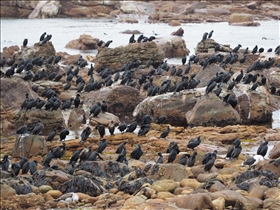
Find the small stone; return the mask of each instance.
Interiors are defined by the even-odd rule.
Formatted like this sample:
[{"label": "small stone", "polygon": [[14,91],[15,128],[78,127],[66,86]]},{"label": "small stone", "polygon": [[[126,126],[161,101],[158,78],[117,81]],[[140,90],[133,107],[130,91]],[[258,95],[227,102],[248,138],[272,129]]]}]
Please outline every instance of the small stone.
[{"label": "small stone", "polygon": [[156,181],[152,184],[152,188],[156,190],[158,192],[172,192],[178,187],[178,183],[172,180],[164,179],[166,180],[160,180]]},{"label": "small stone", "polygon": [[50,195],[55,199],[59,198],[62,194],[63,193],[58,190],[50,190],[45,194],[49,194]]},{"label": "small stone", "polygon": [[43,185],[39,187],[39,191],[42,193],[46,193],[51,190],[52,190],[52,187],[48,185]]}]

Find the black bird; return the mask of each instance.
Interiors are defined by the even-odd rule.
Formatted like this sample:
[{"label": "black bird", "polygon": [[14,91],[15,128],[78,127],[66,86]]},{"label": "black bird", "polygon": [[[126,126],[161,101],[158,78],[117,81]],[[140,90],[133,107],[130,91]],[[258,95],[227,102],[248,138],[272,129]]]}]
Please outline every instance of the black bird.
[{"label": "black bird", "polygon": [[178,162],[180,164],[184,166],[187,164],[187,158],[190,158],[190,155],[188,154],[182,154]]},{"label": "black bird", "polygon": [[238,157],[240,154],[242,150],[242,148],[240,144],[237,146],[236,145],[232,152],[230,159],[232,160],[236,158],[238,158]]},{"label": "black bird", "polygon": [[29,166],[30,162],[27,162],[23,165],[22,170],[22,174],[27,174],[29,170]]},{"label": "black bird", "polygon": [[235,139],[231,146],[228,150],[225,158],[231,158],[232,154],[233,151],[235,147],[238,147],[241,143],[240,139],[236,138],[238,139]]},{"label": "black bird", "polygon": [[74,151],[70,159],[69,164],[75,164],[78,160],[80,156],[80,154],[82,150],[77,150],[75,151]]},{"label": "black bird", "polygon": [[26,47],[28,43],[28,39],[26,37],[23,42],[23,47]]},{"label": "black bird", "polygon": [[33,162],[32,160],[29,164],[29,170],[31,175],[33,175],[37,170],[37,162],[35,159]]},{"label": "black bird", "polygon": [[256,90],[257,88],[261,83],[257,82],[256,82],[252,85],[251,90]]},{"label": "black bird", "polygon": [[82,131],[81,135],[81,139],[80,144],[82,144],[86,141],[89,136],[91,132],[91,128],[88,126],[87,128]]},{"label": "black bird", "polygon": [[65,140],[67,135],[69,135],[69,130],[65,129],[61,131],[60,134],[60,141],[61,141]]},{"label": "black bird", "polygon": [[214,153],[215,155],[215,157],[218,152],[217,150],[213,150],[215,151],[212,153],[210,152],[206,153],[202,159],[202,164],[204,165],[210,160]]},{"label": "black bird", "polygon": [[243,77],[243,70],[240,70],[240,73],[235,79],[236,82],[240,82]]},{"label": "black bird", "polygon": [[107,105],[106,101],[103,101],[102,105],[101,103],[101,109],[103,113],[106,112],[107,112]]},{"label": "black bird", "polygon": [[261,84],[264,85],[266,84],[266,77],[263,75],[261,75]]},{"label": "black bird", "polygon": [[185,65],[186,61],[186,55],[184,54],[182,58],[182,65]]},{"label": "black bird", "polygon": [[120,163],[124,162],[127,162],[126,157],[126,149],[125,146],[119,155],[116,160],[118,162],[122,162]]},{"label": "black bird", "polygon": [[114,135],[115,125],[114,121],[110,121],[109,126],[108,124],[108,129],[112,137]]},{"label": "black bird", "polygon": [[96,152],[101,153],[102,153],[107,146],[107,142],[106,139],[102,139],[102,140],[103,141],[99,142],[98,147],[96,150]]},{"label": "black bird", "polygon": [[125,141],[121,143],[118,147],[116,151],[116,154],[120,154],[125,147],[125,146],[127,142]]},{"label": "black bird", "polygon": [[104,137],[105,133],[105,127],[101,124],[98,125],[94,128],[97,129],[100,136],[100,140],[101,139]]},{"label": "black bird", "polygon": [[240,63],[244,63],[246,59],[246,56],[242,56],[244,57],[239,60]]},{"label": "black bird", "polygon": [[159,157],[158,158],[156,162],[157,164],[161,164],[165,162],[164,161],[162,154],[160,153],[161,152],[157,153]]},{"label": "black bird", "polygon": [[197,153],[195,150],[194,153],[189,157],[188,162],[188,167],[192,167],[194,164],[196,160],[196,157]]},{"label": "black bird", "polygon": [[4,66],[6,63],[6,58],[4,56],[2,60],[1,58],[0,64],[0,67],[4,67]]},{"label": "black bird", "polygon": [[19,173],[21,169],[21,167],[19,163],[13,163],[11,166],[13,176],[17,176]]},{"label": "black bird", "polygon": [[142,125],[138,133],[138,136],[144,136],[149,132],[150,128],[150,124],[146,124]]},{"label": "black bird", "polygon": [[197,140],[196,139],[192,139],[188,142],[187,147],[188,148],[190,148],[194,150],[194,148],[198,146],[201,142],[200,135],[199,137],[198,135]]},{"label": "black bird", "polygon": [[166,121],[167,117],[164,115],[157,117],[157,123],[160,124],[164,124]]},{"label": "black bird", "polygon": [[208,35],[208,33],[206,31],[203,35],[202,40],[206,40]]},{"label": "black bird", "polygon": [[134,37],[136,36],[134,34],[130,37],[129,42],[130,43],[135,43],[136,41]]},{"label": "black bird", "polygon": [[262,155],[264,157],[266,154],[268,150],[268,141],[266,140],[258,147],[257,154],[258,155]]},{"label": "black bird", "polygon": [[259,53],[260,53],[264,52],[264,48],[262,47],[260,48],[259,49]]},{"label": "black bird", "polygon": [[137,127],[137,120],[135,117],[132,122],[132,123],[127,126],[126,132],[131,132],[132,134]]},{"label": "black bird", "polygon": [[49,133],[47,138],[46,141],[52,141],[54,138],[56,134],[56,128],[53,128],[53,131]]},{"label": "black bird", "polygon": [[39,134],[42,130],[44,127],[44,125],[39,121],[35,123],[35,125],[31,131],[31,134],[34,135]]},{"label": "black bird", "polygon": [[21,135],[28,132],[28,129],[26,125],[22,125],[24,126],[20,126],[16,131],[16,133]]},{"label": "black bird", "polygon": [[252,53],[253,55],[257,52],[258,48],[257,44],[253,49]]},{"label": "black bird", "polygon": [[214,31],[212,29],[208,35],[208,39],[210,39],[211,38]]},{"label": "black bird", "polygon": [[70,109],[73,101],[75,100],[72,98],[70,98],[70,99],[63,102],[61,109],[62,110]]},{"label": "black bird", "polygon": [[131,152],[130,158],[132,158],[138,160],[139,160],[143,153],[143,152],[139,143],[136,148]]},{"label": "black bird", "polygon": [[270,92],[273,96],[276,92],[276,88],[274,83],[271,83]]},{"label": "black bird", "polygon": [[114,41],[110,40],[106,42],[104,46],[106,47],[110,47],[108,46]]},{"label": "black bird", "polygon": [[174,141],[170,142],[170,143],[166,151],[166,153],[170,153],[174,147],[175,149],[176,147],[177,153],[177,155],[180,151],[179,150],[178,143],[176,142],[172,142]]},{"label": "black bird", "polygon": [[75,108],[78,108],[80,104],[80,97],[79,99],[80,95],[81,94],[76,94],[76,98],[74,100],[74,104]]},{"label": "black bird", "polygon": [[45,158],[43,162],[44,169],[45,168],[49,168],[50,167],[50,163],[54,157],[53,151],[52,147],[49,152]]},{"label": "black bird", "polygon": [[160,138],[164,138],[165,139],[168,135],[170,131],[170,127],[168,125],[167,128],[163,131],[159,137]]},{"label": "black bird", "polygon": [[[91,108],[90,111],[90,115],[93,114],[94,115],[96,109],[97,111],[99,106],[100,107],[101,106],[100,102],[95,103]],[[100,110],[101,112],[101,107]],[[96,111],[96,113],[97,113],[97,112]]]},{"label": "black bird", "polygon": [[28,162],[28,158],[24,157],[19,161],[21,162],[19,162],[21,169],[25,163]]},{"label": "black bird", "polygon": [[209,160],[205,165],[204,170],[206,173],[208,171],[210,174],[210,171],[214,164],[216,159],[216,153],[214,153],[216,152],[212,153],[212,155]]},{"label": "black bird", "polygon": [[126,130],[127,126],[128,125],[124,122],[118,126],[119,131],[122,133]]},{"label": "black bird", "polygon": [[75,162],[71,163],[71,165],[72,167],[68,169],[67,174],[73,175],[75,171],[76,167],[75,166]]},{"label": "black bird", "polygon": [[45,31],[40,37],[39,42],[40,40],[40,42],[44,40],[46,33]]},{"label": "black bird", "polygon": [[8,155],[4,155],[3,160],[2,158],[1,165],[2,171],[7,171],[9,167],[10,161],[9,163]]},{"label": "black bird", "polygon": [[168,163],[171,163],[175,160],[178,153],[178,151],[177,147],[173,147],[168,157]]},{"label": "black bird", "polygon": [[95,151],[91,153],[87,160],[90,161],[96,161],[97,160],[97,156],[100,160],[104,160],[103,159],[99,154],[99,153]]},{"label": "black bird", "polygon": [[54,151],[52,152],[53,154],[53,158],[58,158],[59,159],[65,154],[66,148],[66,144],[63,142],[61,146],[56,147]]},{"label": "black bird", "polygon": [[239,43],[238,46],[233,49],[232,52],[237,53],[240,48],[241,47],[242,47]]},{"label": "black bird", "polygon": [[212,90],[216,87],[217,83],[214,81],[208,85],[205,91],[205,95],[206,95],[211,92],[212,92]]},{"label": "black bird", "polygon": [[64,91],[69,89],[71,87],[71,83],[70,82],[66,82],[68,83],[64,86]]},{"label": "black bird", "polygon": [[227,90],[232,90],[234,87],[236,83],[235,81],[232,81],[228,86]]}]

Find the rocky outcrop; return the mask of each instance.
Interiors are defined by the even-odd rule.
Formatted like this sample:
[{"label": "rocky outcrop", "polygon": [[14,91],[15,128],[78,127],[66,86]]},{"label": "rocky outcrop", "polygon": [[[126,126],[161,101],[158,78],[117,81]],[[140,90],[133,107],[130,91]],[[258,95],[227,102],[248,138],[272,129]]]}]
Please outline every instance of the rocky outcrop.
[{"label": "rocky outcrop", "polygon": [[257,26],[261,24],[257,22],[255,22],[253,20],[253,16],[249,14],[245,13],[234,13],[230,15],[229,19],[229,23],[230,25],[245,26]]},{"label": "rocky outcrop", "polygon": [[229,105],[224,105],[224,103],[213,93],[211,93],[206,96],[200,98],[196,103],[192,110],[186,113],[186,118],[188,125],[192,127],[201,125],[206,126],[218,126],[222,127],[228,125],[234,125],[240,123],[240,117],[237,111],[234,109]]},{"label": "rocky outcrop", "polygon": [[132,117],[132,113],[134,109],[137,105],[139,103],[145,98],[137,89],[127,86],[113,86],[109,87],[103,88],[100,90],[92,92],[86,94],[84,99],[84,103],[88,110],[93,106],[93,104],[99,101],[101,104],[104,99],[107,103],[107,111],[117,116],[128,117]]},{"label": "rocky outcrop", "polygon": [[[184,31],[181,27],[176,31],[172,32],[171,35],[178,36],[183,36],[184,32]],[[172,24],[174,24],[173,22]]]},{"label": "rocky outcrop", "polygon": [[[198,43],[195,50],[195,54],[201,57],[202,56],[209,56],[209,54],[214,54],[215,52],[215,47],[218,43],[214,40],[210,38],[210,39],[203,40],[199,42]],[[232,50],[229,45],[218,44],[220,45],[219,50],[219,51],[224,52],[231,52]]]},{"label": "rocky outcrop", "polygon": [[44,156],[48,151],[45,139],[43,136],[35,135],[29,135],[27,136],[18,136],[15,143],[12,155],[14,156],[12,157],[20,158],[25,157],[29,158],[37,156]]},{"label": "rocky outcrop", "polygon": [[89,50],[96,49],[98,48],[97,44],[99,40],[98,38],[93,38],[91,35],[85,34],[81,35],[80,35],[79,39],[73,40],[67,43],[66,48],[74,49],[85,50]]},{"label": "rocky outcrop", "polygon": [[145,64],[149,59],[153,59],[153,60],[155,64],[159,64],[162,60],[164,55],[160,52],[158,47],[156,43],[152,41],[153,42],[137,43],[133,43],[125,46],[121,46],[114,48],[102,48],[98,53],[96,57],[95,69],[97,69],[101,67],[102,66],[109,68],[114,69],[120,68],[123,64],[130,62],[133,58],[140,61]]}]

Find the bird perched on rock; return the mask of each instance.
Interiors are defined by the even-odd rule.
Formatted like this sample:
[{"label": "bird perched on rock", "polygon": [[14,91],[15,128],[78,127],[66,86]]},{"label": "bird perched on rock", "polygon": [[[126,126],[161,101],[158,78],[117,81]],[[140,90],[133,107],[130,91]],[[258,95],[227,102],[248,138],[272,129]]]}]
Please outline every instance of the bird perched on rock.
[{"label": "bird perched on rock", "polygon": [[196,160],[196,157],[197,153],[195,150],[194,153],[189,157],[188,162],[188,167],[192,167],[194,164]]},{"label": "bird perched on rock", "polygon": [[190,155],[188,154],[182,154],[178,162],[180,164],[184,166],[187,164],[187,158],[190,158]]},{"label": "bird perched on rock", "polygon": [[188,142],[187,147],[188,148],[190,148],[194,150],[194,148],[198,146],[201,142],[200,136],[198,136],[197,139],[192,139]]},{"label": "bird perched on rock", "polygon": [[136,42],[135,37],[135,35],[133,33],[129,40],[129,43],[135,43]]},{"label": "bird perched on rock", "polygon": [[250,169],[256,165],[260,162],[262,162],[264,159],[262,155],[255,155],[251,157],[250,157],[244,161],[241,165],[241,167],[243,167],[247,165],[249,166],[249,170]]},{"label": "bird perched on rock", "polygon": [[80,104],[80,94],[76,94],[76,98],[74,100],[74,104],[75,108],[78,108]]},{"label": "bird perched on rock", "polygon": [[114,121],[111,120],[108,126],[108,129],[112,137],[114,134],[115,129],[115,125]]},{"label": "bird perched on rock", "polygon": [[168,157],[168,163],[172,163],[176,158],[176,157],[179,152],[178,153],[178,148],[174,146],[173,146],[171,151]]},{"label": "bird perched on rock", "polygon": [[159,157],[158,158],[156,162],[157,164],[161,164],[164,163],[164,159],[163,158],[162,153],[158,152],[160,153],[157,153]]},{"label": "bird perched on rock", "polygon": [[81,135],[81,139],[80,144],[82,144],[86,141],[89,136],[91,132],[91,128],[88,126],[87,128],[82,131]]},{"label": "bird perched on rock", "polygon": [[35,159],[33,162],[32,160],[29,164],[29,170],[31,175],[33,175],[37,170],[37,162]]},{"label": "bird perched on rock", "polygon": [[9,167],[10,162],[9,161],[7,153],[6,156],[5,154],[0,164],[3,171],[7,171]]},{"label": "bird perched on rock", "polygon": [[49,152],[45,158],[43,162],[44,169],[45,168],[49,168],[50,167],[50,163],[54,157],[53,151],[52,147]]},{"label": "bird perched on rock", "polygon": [[177,154],[181,151],[179,151],[178,143],[176,142],[172,142],[174,141],[170,142],[170,143],[166,151],[166,153],[170,153],[174,147],[175,149],[176,147],[176,149],[178,153]]},{"label": "bird perched on rock", "polygon": [[185,65],[187,59],[185,53],[182,58],[182,65]]},{"label": "bird perched on rock", "polygon": [[40,134],[40,133],[44,127],[45,126],[41,123],[40,119],[39,121],[35,122],[35,125],[31,131],[31,134],[36,135],[36,134]]},{"label": "bird perched on rock", "polygon": [[19,163],[14,163],[11,165],[12,173],[14,177],[18,175],[21,169],[21,167]]},{"label": "bird perched on rock", "polygon": [[137,118],[134,118],[132,122],[132,123],[127,126],[126,132],[131,132],[132,134],[137,127]]},{"label": "bird perched on rock", "polygon": [[73,164],[74,162],[74,164],[78,161],[80,154],[82,150],[78,150],[74,151],[70,159],[69,164]]},{"label": "bird perched on rock", "polygon": [[66,149],[66,145],[63,141],[62,145],[55,148],[52,153],[53,153],[53,158],[57,158],[60,159],[65,153]]},{"label": "bird perched on rock", "polygon": [[21,162],[19,162],[21,169],[25,163],[28,162],[28,158],[24,157],[19,161]]},{"label": "bird perched on rock", "polygon": [[138,136],[144,136],[148,133],[150,129],[150,125],[149,124],[145,124],[143,125],[142,125],[138,133]]},{"label": "bird perched on rock", "polygon": [[99,142],[98,147],[96,150],[96,152],[101,153],[102,153],[107,146],[107,142],[106,139],[102,139],[102,140],[103,141]]},{"label": "bird perched on rock", "polygon": [[97,125],[95,128],[97,129],[100,136],[100,140],[101,139],[104,137],[105,133],[105,127],[101,124]]},{"label": "bird perched on rock", "polygon": [[219,152],[216,150],[213,151],[215,152],[210,152],[206,153],[202,159],[202,164],[205,165],[212,157],[213,155],[217,156],[215,155]]},{"label": "bird perched on rock", "polygon": [[116,151],[116,154],[120,154],[125,147],[125,146],[127,142],[125,141],[121,143],[118,147]]},{"label": "bird perched on rock", "polygon": [[122,133],[124,132],[127,127],[127,124],[124,122],[118,126],[119,131]]},{"label": "bird perched on rock", "polygon": [[67,135],[69,135],[69,130],[65,129],[61,131],[60,134],[60,141],[61,141],[65,140]]},{"label": "bird perched on rock", "polygon": [[26,47],[28,43],[28,39],[26,37],[23,42],[23,47]]},{"label": "bird perched on rock", "polygon": [[139,160],[143,153],[143,152],[139,143],[136,148],[131,152],[130,158],[132,158],[138,160]]},{"label": "bird perched on rock", "polygon": [[207,170],[210,174],[210,171],[214,164],[216,159],[216,154],[218,154],[214,152],[211,156],[207,162],[204,167],[204,171],[207,172]]},{"label": "bird perched on rock", "polygon": [[168,135],[170,131],[170,127],[168,125],[167,128],[163,131],[159,137],[160,138],[164,138],[165,139]]},{"label": "bird perched on rock", "polygon": [[119,155],[116,160],[118,162],[122,162],[120,163],[124,162],[127,162],[126,155],[126,149],[125,146]]},{"label": "bird perched on rock", "polygon": [[106,101],[103,101],[101,107],[102,112],[107,112],[107,105]]},{"label": "bird perched on rock", "polygon": [[264,157],[266,154],[268,150],[268,141],[266,140],[258,147],[257,154],[258,155],[260,155]]},{"label": "bird perched on rock", "polygon": [[49,133],[47,138],[46,141],[52,141],[54,138],[56,134],[56,128],[54,127],[52,132]]},{"label": "bird perched on rock", "polygon": [[235,147],[238,147],[241,143],[240,139],[236,138],[238,139],[235,139],[233,143],[232,144],[232,145],[228,150],[225,158],[231,158],[232,154],[233,151]]}]

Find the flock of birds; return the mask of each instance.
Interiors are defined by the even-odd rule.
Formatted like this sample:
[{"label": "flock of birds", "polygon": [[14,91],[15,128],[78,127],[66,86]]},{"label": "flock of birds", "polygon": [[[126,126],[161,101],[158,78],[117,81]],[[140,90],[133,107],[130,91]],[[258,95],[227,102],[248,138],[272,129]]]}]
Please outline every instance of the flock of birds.
[{"label": "flock of birds", "polygon": [[[46,100],[40,98],[34,99],[27,94],[21,106],[21,110],[42,109],[51,111],[59,109],[65,110],[70,109],[73,104],[76,109],[80,106],[81,101],[80,97],[82,92],[88,92],[100,89],[104,86],[109,86],[115,83],[132,86],[138,89],[142,88],[147,92],[147,96],[152,96],[169,92],[179,92],[183,90],[195,89],[200,82],[199,78],[195,80],[196,74],[189,75],[192,65],[199,63],[203,69],[212,64],[219,65],[224,69],[229,65],[232,65],[237,62],[244,63],[249,52],[247,47],[243,53],[243,58],[238,59],[238,51],[242,47],[239,43],[226,58],[220,53],[201,60],[198,56],[193,55],[189,57],[188,64],[186,54],[182,59],[182,64],[185,68],[185,70],[168,65],[167,61],[163,61],[156,69],[153,65],[153,60],[149,60],[146,65],[142,65],[136,58],[116,70],[113,79],[113,70],[103,67],[94,71],[92,63],[88,69],[89,80],[86,82],[79,74],[79,70],[86,67],[89,63],[81,57],[71,66],[66,71],[65,75],[55,73],[59,68],[58,64],[61,60],[61,56],[52,56],[45,60],[40,57],[25,60],[20,58],[16,64],[15,54],[12,59],[8,61],[4,58],[0,60],[1,73],[1,77],[12,77],[15,73],[20,74],[25,73],[22,77],[24,80],[33,82],[44,79],[57,82],[64,78],[66,83],[63,91],[67,91],[74,82],[77,88],[77,93],[75,99],[74,98],[61,102],[55,91],[50,88],[46,88],[41,94]],[[228,84],[227,89],[229,91],[233,89],[236,84],[242,81],[245,84],[253,83],[251,90],[256,90],[258,86],[266,84],[266,78],[261,72],[263,69],[272,67],[275,61],[272,57],[268,60],[263,62],[257,61],[248,67],[245,75],[242,69],[239,75],[232,79],[233,71],[231,70],[227,73],[217,73],[208,83],[204,94],[206,95],[213,91],[218,97],[222,90],[222,83]],[[100,124],[95,127],[100,135],[100,141],[96,150],[92,152],[92,146],[86,147],[80,150],[74,151],[68,163],[72,166],[66,173],[73,174],[78,164],[84,161],[97,161],[97,157],[102,160],[101,153],[106,149],[108,143],[105,138],[105,127]],[[37,161],[29,161],[25,156],[17,163],[11,163],[11,173],[16,177],[20,172],[34,174],[37,169]],[[58,165],[51,165],[51,160],[62,158],[66,150],[66,144],[64,142],[59,146],[51,149],[42,163],[44,169],[58,169]],[[192,167],[196,161],[197,151],[194,150],[201,142],[200,136],[196,139],[191,139],[188,143],[186,147],[193,150],[192,155],[183,153],[177,163],[187,166]],[[155,164],[169,163],[173,163],[180,152],[179,147],[177,142],[171,142],[165,152],[169,154],[166,162],[162,153],[158,152],[158,158]],[[159,116],[155,121],[152,112],[151,116],[146,114],[142,119],[138,136],[144,136],[150,131],[150,124],[152,121],[161,124],[166,121],[166,116]],[[262,161],[268,150],[268,141],[265,140],[259,147],[255,156],[249,158],[242,163],[242,166],[248,165],[250,168],[254,166],[260,161]],[[44,126],[42,122],[38,119],[31,128],[25,125],[18,128],[16,133],[20,135],[29,134],[36,135],[40,135]],[[162,83],[160,87],[153,84],[153,76],[160,75],[165,71],[171,76],[181,77],[181,82],[172,84],[172,80],[167,80]],[[202,160],[205,172],[210,172],[215,162],[218,152],[216,149],[215,151],[206,153]],[[226,154],[226,158],[232,160],[237,158],[242,150],[240,139],[236,139]],[[90,109],[90,115],[97,117],[102,112],[107,112],[107,106],[106,101],[95,103]],[[116,161],[128,164],[125,141],[120,144],[116,150],[117,157]],[[136,117],[130,124],[122,123],[117,127],[120,132],[134,132],[138,125]],[[139,160],[144,153],[139,143],[130,154],[130,158]],[[152,41],[156,38],[153,36],[148,38],[141,34],[136,41],[134,34],[129,38],[129,43]],[[84,145],[93,130],[88,126],[81,133],[80,145]],[[234,107],[237,105],[237,101],[231,93],[224,97],[224,102]],[[8,171],[10,164],[8,156],[6,154],[1,162],[1,167],[3,171]],[[53,36],[43,33],[39,40],[40,45],[46,44]],[[135,72],[139,69],[148,68],[152,66],[148,74],[142,74],[135,79]],[[35,66],[54,69],[54,71],[48,73],[43,69],[35,74],[32,72]],[[46,141],[53,141],[57,133],[56,127],[47,136]],[[60,141],[63,141],[69,133],[69,129],[64,129],[59,134]],[[108,127],[110,135],[114,135],[116,125],[112,120]],[[159,138],[166,138],[170,132],[169,125],[161,134]],[[275,85],[271,83],[270,93],[280,95],[280,88],[277,92]],[[100,40],[98,47],[108,47],[112,41],[104,42]],[[213,32],[203,34],[202,42],[212,37]],[[64,195],[67,199],[77,200],[75,193]],[[252,54],[258,53],[262,53],[265,49],[256,47],[253,49]],[[278,56],[280,52],[280,47],[278,45],[274,51]],[[38,87],[35,83],[32,87],[33,91],[38,92]],[[102,79],[96,80],[93,76],[95,72]],[[28,40],[24,38],[23,47],[27,46]],[[214,50],[218,52],[221,46],[217,45]],[[9,67],[4,73],[2,70],[5,66]],[[252,75],[251,71],[259,71]],[[275,65],[280,69],[280,63]],[[272,48],[267,51],[272,53]],[[76,76],[76,82],[72,80]]]}]

